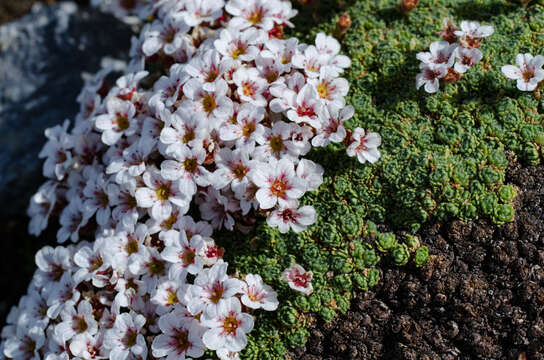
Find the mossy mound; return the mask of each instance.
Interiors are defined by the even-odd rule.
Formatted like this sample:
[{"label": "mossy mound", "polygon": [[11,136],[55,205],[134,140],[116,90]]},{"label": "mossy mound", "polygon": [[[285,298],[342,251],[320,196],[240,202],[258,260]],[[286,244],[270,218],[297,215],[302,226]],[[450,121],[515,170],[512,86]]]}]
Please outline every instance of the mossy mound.
[{"label": "mossy mound", "polygon": [[[346,101],[355,107],[356,114],[348,125],[379,132],[383,136],[382,157],[376,165],[362,164],[346,156],[343,146],[333,146],[315,151],[310,158],[326,167],[324,183],[317,192],[307,195],[302,202],[314,205],[319,215],[318,222],[303,233],[282,235],[262,223],[248,235],[225,233],[215,236],[225,248],[230,267],[244,273],[258,273],[278,291],[281,306],[278,312],[259,315],[242,359],[284,359],[288,349],[304,344],[308,335],[307,326],[318,316],[331,320],[336,313],[346,311],[355,292],[366,289],[378,281],[379,272],[375,267],[383,256],[388,263],[404,266],[421,266],[428,256],[426,247],[420,245],[416,236],[407,235],[401,239],[378,233],[375,224],[385,223],[395,229],[416,233],[422,223],[432,218],[442,220],[457,218],[468,220],[484,217],[498,224],[511,221],[514,215],[512,202],[517,190],[503,183],[508,160],[537,165],[542,159],[544,101],[537,93],[523,93],[517,90],[515,82],[505,78],[500,71],[502,65],[514,63],[517,53],[539,54],[544,44],[544,7],[531,3],[526,8],[517,3],[498,0],[423,0],[411,13],[403,14],[398,9],[399,0],[315,1],[314,5],[302,8],[295,20],[296,28],[289,35],[311,44],[317,32],[335,33],[337,19],[346,11],[353,23],[341,40],[344,53],[351,57],[353,63],[345,76],[352,86]],[[496,32],[482,44],[483,60],[465,74],[457,83],[442,84],[439,92],[433,95],[415,89],[415,76],[419,71],[416,53],[427,50],[431,42],[440,40],[441,20],[450,16],[457,24],[462,20],[476,20],[493,26]],[[293,261],[314,272],[314,294],[307,297],[291,290],[279,279],[281,271],[289,266]]]}]

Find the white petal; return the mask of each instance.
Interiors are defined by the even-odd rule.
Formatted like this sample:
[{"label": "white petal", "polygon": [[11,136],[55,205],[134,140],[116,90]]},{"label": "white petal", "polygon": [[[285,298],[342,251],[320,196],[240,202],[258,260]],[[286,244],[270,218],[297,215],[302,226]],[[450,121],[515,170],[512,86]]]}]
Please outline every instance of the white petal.
[{"label": "white petal", "polygon": [[515,66],[511,65],[506,65],[501,68],[502,73],[507,77],[507,78],[516,80],[522,78],[522,74],[519,68]]}]

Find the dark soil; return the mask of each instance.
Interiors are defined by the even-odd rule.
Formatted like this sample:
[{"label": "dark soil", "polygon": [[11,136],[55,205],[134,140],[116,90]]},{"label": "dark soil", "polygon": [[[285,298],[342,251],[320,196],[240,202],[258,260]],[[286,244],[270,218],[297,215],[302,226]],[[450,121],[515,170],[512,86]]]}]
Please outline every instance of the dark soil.
[{"label": "dark soil", "polygon": [[436,223],[425,226],[420,233],[423,243],[429,246],[433,257],[423,269],[392,267],[383,271],[383,279],[375,289],[361,294],[353,302],[350,311],[329,323],[317,322],[305,347],[298,348],[292,356],[298,360],[402,359],[544,359],[544,166],[523,167],[514,163],[507,171],[507,182],[519,187],[516,203],[516,218],[513,223],[498,227],[482,220],[468,223],[454,221],[443,225]]}]

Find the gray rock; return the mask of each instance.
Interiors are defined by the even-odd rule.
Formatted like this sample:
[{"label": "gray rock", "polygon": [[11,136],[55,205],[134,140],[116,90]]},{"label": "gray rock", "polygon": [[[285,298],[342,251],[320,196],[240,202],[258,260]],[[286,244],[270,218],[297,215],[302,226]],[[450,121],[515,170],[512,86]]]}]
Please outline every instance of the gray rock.
[{"label": "gray rock", "polygon": [[78,110],[76,99],[83,85],[82,72],[95,72],[100,69],[100,60],[105,56],[121,59],[127,58],[130,45],[131,29],[116,19],[92,9],[80,9],[73,3],[67,2],[48,7],[43,7],[13,23],[0,26],[0,202],[0,217],[24,215],[30,197],[44,180],[41,176],[42,162],[37,156],[45,142],[44,129],[61,123],[66,119],[73,119]]}]

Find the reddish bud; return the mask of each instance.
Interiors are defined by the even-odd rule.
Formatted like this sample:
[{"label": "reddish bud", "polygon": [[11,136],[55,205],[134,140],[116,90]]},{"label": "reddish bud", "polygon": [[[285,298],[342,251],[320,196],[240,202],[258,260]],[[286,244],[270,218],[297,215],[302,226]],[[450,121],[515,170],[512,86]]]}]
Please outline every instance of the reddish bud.
[{"label": "reddish bud", "polygon": [[404,12],[409,12],[416,8],[419,2],[419,0],[402,0],[401,3],[401,10]]},{"label": "reddish bud", "polygon": [[336,24],[336,36],[338,37],[342,37],[347,31],[350,27],[352,22],[351,23],[351,18],[349,14],[346,12],[340,16]]}]

